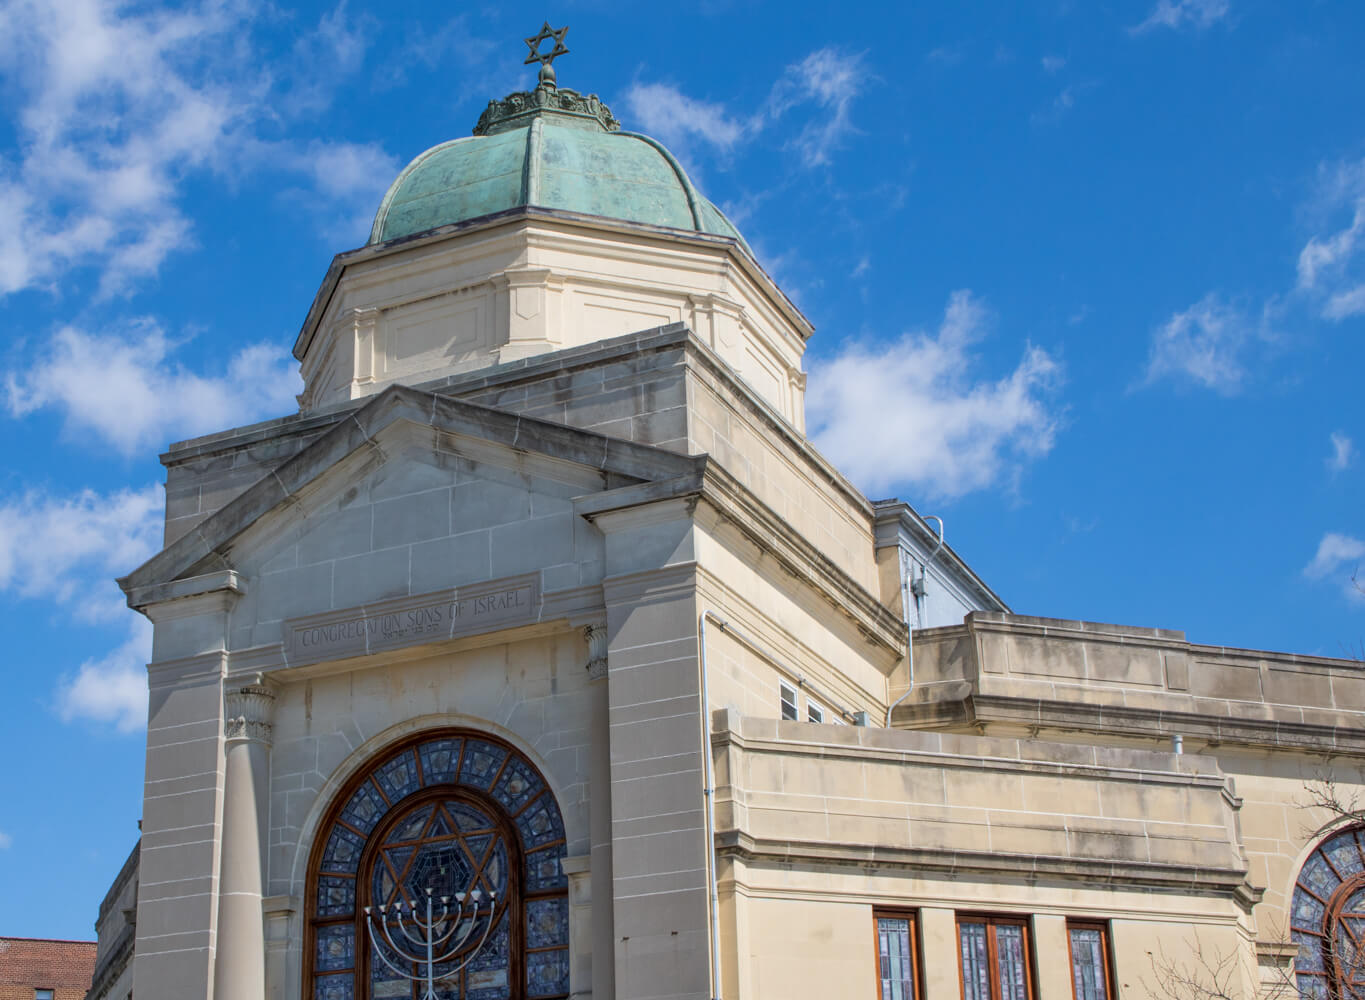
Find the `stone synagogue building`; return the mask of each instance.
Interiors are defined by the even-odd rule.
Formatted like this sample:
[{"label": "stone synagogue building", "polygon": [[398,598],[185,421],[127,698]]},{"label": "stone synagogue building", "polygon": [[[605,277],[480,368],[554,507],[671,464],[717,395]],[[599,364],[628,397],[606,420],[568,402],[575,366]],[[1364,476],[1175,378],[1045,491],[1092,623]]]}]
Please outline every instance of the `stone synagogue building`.
[{"label": "stone synagogue building", "polygon": [[172,445],[167,454],[165,549],[121,581],[130,605],[154,622],[142,841],[102,910],[95,998],[285,1000],[612,998],[974,1000],[1209,1000],[1181,971],[1230,999],[1365,996],[1356,944],[1365,928],[1365,833],[1347,809],[1311,804],[1329,791],[1350,799],[1365,761],[1365,679],[1357,662],[1197,645],[1178,631],[1017,616],[909,504],[865,498],[804,436],[802,355],[813,328],[762,268],[744,239],[656,140],[623,129],[599,99],[557,86],[548,60],[535,90],[491,102],[471,135],[426,150],[392,182],[366,245],[334,258],[293,348],[305,381],[297,414]]}]

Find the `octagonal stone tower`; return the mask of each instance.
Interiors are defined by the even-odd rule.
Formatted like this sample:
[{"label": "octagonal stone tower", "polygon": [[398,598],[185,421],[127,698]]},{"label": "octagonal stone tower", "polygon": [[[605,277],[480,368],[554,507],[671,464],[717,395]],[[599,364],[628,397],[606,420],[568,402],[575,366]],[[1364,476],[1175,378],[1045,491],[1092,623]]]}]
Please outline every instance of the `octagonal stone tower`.
[{"label": "octagonal stone tower", "polygon": [[442,143],[419,155],[397,178],[382,201],[367,246],[336,257],[294,347],[306,385],[299,404],[307,411],[370,395],[395,382],[413,384],[669,323],[686,323],[795,429],[803,429],[804,376],[799,365],[812,326],[760,267],[748,245],[722,212],[698,192],[677,160],[657,140],[624,130],[596,95],[583,95],[543,78],[536,89],[490,102],[470,136]]}]

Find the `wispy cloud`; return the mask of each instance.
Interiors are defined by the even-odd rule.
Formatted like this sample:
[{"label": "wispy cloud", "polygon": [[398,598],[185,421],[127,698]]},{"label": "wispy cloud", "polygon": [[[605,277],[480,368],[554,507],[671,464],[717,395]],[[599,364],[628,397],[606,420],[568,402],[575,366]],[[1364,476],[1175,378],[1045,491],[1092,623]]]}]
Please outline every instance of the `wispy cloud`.
[{"label": "wispy cloud", "polygon": [[113,577],[130,571],[158,550],[162,536],[163,493],[160,485],[152,484],[142,488],[103,493],[87,490],[65,497],[36,491],[0,499],[0,590],[24,598],[45,600],[70,609],[77,620],[92,623],[116,621],[128,613]]},{"label": "wispy cloud", "polygon": [[968,291],[953,293],[937,330],[911,332],[878,348],[855,344],[812,370],[807,397],[810,430],[817,444],[866,491],[875,494],[906,486],[918,496],[950,498],[1003,483],[1012,485],[1027,463],[1046,455],[1053,446],[1059,423],[1059,407],[1054,396],[1062,381],[1062,365],[1042,348],[1029,345],[1016,368],[999,379],[980,374],[972,347],[986,335],[991,321],[986,309]]},{"label": "wispy cloud", "polygon": [[687,96],[670,84],[636,82],[626,93],[626,108],[632,122],[638,122],[640,130],[658,139],[676,153],[690,160],[690,152],[703,144],[723,154],[730,152],[743,137],[762,125],[761,119],[743,119],[730,113],[723,104],[700,100]]},{"label": "wispy cloud", "polygon": [[1356,456],[1356,450],[1352,439],[1343,432],[1335,431],[1330,434],[1330,441],[1331,451],[1326,461],[1328,469],[1334,473],[1343,471],[1350,467]]},{"label": "wispy cloud", "polygon": [[1365,594],[1355,584],[1354,576],[1358,565],[1365,556],[1365,541],[1345,533],[1329,532],[1323,535],[1313,560],[1303,569],[1303,574],[1310,579],[1336,578],[1342,586],[1345,593],[1354,600],[1365,601]]},{"label": "wispy cloud", "polygon": [[[14,155],[0,160],[0,209],[8,222],[0,236],[0,295],[28,288],[52,288],[72,268],[96,268],[102,297],[126,293],[140,281],[158,273],[167,256],[195,245],[193,225],[182,206],[184,181],[195,173],[236,173],[251,159],[240,155],[280,116],[315,110],[327,102],[331,84],[360,65],[364,52],[364,31],[347,16],[344,2],[299,38],[308,71],[272,77],[252,40],[254,6],[208,0],[168,7],[121,5],[109,0],[17,0],[0,9],[0,72],[9,80],[8,103],[17,140]],[[283,164],[270,160],[256,166],[277,171]]]},{"label": "wispy cloud", "polygon": [[1350,217],[1334,231],[1313,235],[1300,251],[1297,268],[1297,289],[1315,302],[1323,317],[1334,321],[1365,314],[1365,236],[1365,160],[1327,165],[1320,168],[1315,209],[1324,218]]},{"label": "wispy cloud", "polygon": [[1150,384],[1165,379],[1188,382],[1227,395],[1235,394],[1242,389],[1248,378],[1246,358],[1251,346],[1269,337],[1260,327],[1235,306],[1215,294],[1210,294],[1185,310],[1178,312],[1153,332],[1143,384]]},{"label": "wispy cloud", "polygon": [[13,845],[12,837],[7,833],[3,831],[0,831],[0,850],[8,849]]},{"label": "wispy cloud", "polygon": [[64,721],[84,720],[113,725],[119,732],[130,733],[140,731],[145,727],[148,707],[148,688],[146,667],[151,651],[151,624],[140,617],[135,617],[127,639],[108,654],[83,662],[73,676],[65,676],[60,680],[57,695],[57,711]]},{"label": "wispy cloud", "polygon": [[93,625],[125,622],[128,629],[109,654],[84,661],[74,673],[60,676],[55,694],[55,709],[64,720],[86,719],[115,725],[120,731],[133,731],[143,726],[147,707],[146,663],[151,655],[151,624],[129,611],[113,578],[137,567],[159,549],[162,536],[164,501],[160,484],[150,484],[140,489],[125,489],[107,493],[86,490],[67,496],[34,491],[0,500],[0,593],[43,602],[58,608],[71,620]]},{"label": "wispy cloud", "polygon": [[1174,29],[1189,27],[1198,30],[1207,29],[1230,14],[1231,6],[1229,0],[1159,0],[1147,19],[1130,29],[1131,33],[1138,34],[1162,27]]},{"label": "wispy cloud", "polygon": [[1054,75],[1066,66],[1067,61],[1065,57],[1054,55],[1044,55],[1041,60],[1041,65],[1045,73],[1050,75]]},{"label": "wispy cloud", "polygon": [[[44,354],[26,370],[8,378],[6,403],[11,416],[22,417],[47,408],[61,413],[67,433],[74,437],[90,435],[128,456],[168,442],[286,412],[296,408],[294,397],[303,387],[292,360],[279,348],[263,343],[241,347],[220,374],[201,374],[188,370],[175,357],[177,346],[154,320],[143,318],[114,333],[90,333],[70,325],[59,330],[45,346]],[[241,386],[251,386],[251,392],[243,393]]]},{"label": "wispy cloud", "polygon": [[774,86],[768,105],[769,114],[777,119],[799,105],[813,105],[816,111],[788,145],[798,151],[807,167],[828,164],[834,152],[848,135],[856,131],[851,118],[851,104],[869,83],[870,75],[862,54],[853,54],[827,47],[813,52],[797,63],[790,66]]}]

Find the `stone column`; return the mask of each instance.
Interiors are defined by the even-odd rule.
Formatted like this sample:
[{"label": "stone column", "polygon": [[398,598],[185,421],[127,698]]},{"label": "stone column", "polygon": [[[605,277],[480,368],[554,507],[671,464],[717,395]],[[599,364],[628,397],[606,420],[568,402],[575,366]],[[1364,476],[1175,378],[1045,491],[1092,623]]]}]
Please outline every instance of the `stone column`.
[{"label": "stone column", "polygon": [[265,993],[265,941],[262,903],[268,819],[269,751],[272,738],[273,692],[258,679],[256,683],[229,687],[225,695],[225,734],[226,742],[222,830],[219,873],[219,905],[213,1000],[263,1000]]}]

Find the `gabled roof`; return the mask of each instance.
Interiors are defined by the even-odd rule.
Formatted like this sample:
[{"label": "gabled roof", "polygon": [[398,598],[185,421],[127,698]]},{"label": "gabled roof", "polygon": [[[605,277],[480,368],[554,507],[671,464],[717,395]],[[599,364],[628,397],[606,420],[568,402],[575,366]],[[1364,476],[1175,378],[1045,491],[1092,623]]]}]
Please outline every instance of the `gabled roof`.
[{"label": "gabled roof", "polygon": [[374,446],[375,439],[388,427],[402,421],[503,446],[514,451],[544,456],[617,477],[619,485],[673,478],[695,470],[698,460],[661,449],[401,386],[391,386],[342,420],[301,451],[118,582],[133,608],[141,606],[137,596],[148,588],[194,574],[232,568],[227,554],[236,538],[270,512],[293,502],[299,493],[351,455]]}]

